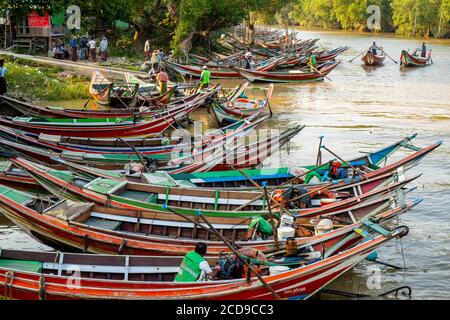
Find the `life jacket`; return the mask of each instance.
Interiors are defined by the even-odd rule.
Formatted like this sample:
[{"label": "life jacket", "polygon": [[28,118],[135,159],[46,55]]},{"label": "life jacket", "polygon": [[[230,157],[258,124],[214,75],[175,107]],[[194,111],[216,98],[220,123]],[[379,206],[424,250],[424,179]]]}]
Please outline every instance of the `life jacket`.
[{"label": "life jacket", "polygon": [[283,195],[285,191],[283,190],[276,190],[273,195],[272,198],[274,200],[278,202],[282,202],[284,199]]},{"label": "life jacket", "polygon": [[201,274],[201,270],[199,266],[200,263],[205,260],[202,256],[194,251],[190,251],[184,257],[179,270],[175,278],[175,282],[194,282],[198,280]]}]

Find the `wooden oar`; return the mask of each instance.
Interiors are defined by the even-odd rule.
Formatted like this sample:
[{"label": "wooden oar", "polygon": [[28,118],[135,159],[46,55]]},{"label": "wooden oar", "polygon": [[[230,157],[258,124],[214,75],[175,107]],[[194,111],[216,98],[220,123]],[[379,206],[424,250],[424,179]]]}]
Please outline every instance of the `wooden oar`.
[{"label": "wooden oar", "polygon": [[365,50],[359,54],[355,57],[348,62],[351,62],[361,55],[368,50]]},{"label": "wooden oar", "polygon": [[381,51],[394,62],[397,64],[399,63],[391,57],[381,48],[380,49]]},{"label": "wooden oar", "polygon": [[237,251],[215,228],[203,215],[200,210],[197,210],[197,214],[208,226],[224,243],[247,267],[258,279],[263,285],[264,287],[268,289],[271,293],[277,300],[281,300],[281,298],[278,294],[264,279],[259,273],[257,273],[244,257],[240,254]]},{"label": "wooden oar", "polygon": [[135,152],[144,168],[147,171],[145,172],[149,172],[149,170],[146,164],[145,165],[144,157],[136,148],[135,146],[122,139],[121,137],[118,137],[118,139],[127,145],[131,148],[132,148],[134,152]]}]

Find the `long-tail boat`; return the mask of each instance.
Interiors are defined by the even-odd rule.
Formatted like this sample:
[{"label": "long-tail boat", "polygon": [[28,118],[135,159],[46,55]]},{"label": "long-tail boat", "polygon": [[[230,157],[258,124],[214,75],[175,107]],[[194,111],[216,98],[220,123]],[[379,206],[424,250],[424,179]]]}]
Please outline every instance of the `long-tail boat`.
[{"label": "long-tail boat", "polygon": [[377,50],[377,53],[375,54],[370,50],[369,50],[362,56],[362,60],[366,66],[369,66],[382,65],[386,57],[386,56],[383,50]]},{"label": "long-tail boat", "polygon": [[[194,78],[199,78],[202,72],[202,67],[198,66],[183,65],[173,62],[166,61],[165,63],[170,67],[182,75],[186,76],[190,76]],[[226,79],[241,78],[241,74],[238,72],[232,69],[224,67],[211,67],[210,70],[212,79]],[[256,67],[256,70],[267,71],[272,69],[276,67],[280,63],[285,59],[283,58],[277,58],[273,59],[270,59],[266,61],[259,66]]]},{"label": "long-tail boat", "polygon": [[318,68],[318,72],[305,72],[301,70],[279,71],[269,71],[269,72],[253,70],[239,68],[235,68],[243,77],[252,82],[269,82],[284,83],[305,82],[309,82],[322,81],[340,62],[330,62],[324,64]]},{"label": "long-tail boat", "polygon": [[157,114],[162,114],[174,111],[189,105],[203,105],[207,99],[214,95],[219,90],[220,86],[216,86],[207,91],[198,93],[176,100],[157,109],[153,108],[144,107],[126,110],[127,109],[73,109],[54,107],[47,107],[39,106],[4,95],[0,96],[0,100],[4,102],[21,114],[25,116],[41,117],[60,118],[125,118],[132,117],[136,114],[147,117]]},{"label": "long-tail boat", "polygon": [[432,63],[431,54],[432,50],[426,50],[428,51],[424,54],[423,54],[421,49],[415,49],[411,54],[410,52],[406,50],[402,50],[400,60],[400,65],[402,66],[409,67],[426,66],[431,64]]},{"label": "long-tail boat", "polygon": [[0,124],[12,128],[37,134],[46,134],[60,136],[67,136],[93,138],[127,137],[140,136],[155,136],[160,134],[167,129],[177,121],[187,116],[196,109],[198,105],[191,106],[189,105],[184,108],[160,117],[155,116],[149,119],[145,118],[141,119],[135,118],[94,118],[72,119],[39,118],[27,117],[0,118]]},{"label": "long-tail boat", "polygon": [[[43,134],[38,135],[2,126],[0,126],[0,138],[6,139],[16,143],[20,142],[27,146],[33,146],[53,151],[59,153],[67,153],[115,154],[131,154],[135,156],[138,154],[151,154],[166,153],[182,149],[191,148],[195,140],[191,138],[187,139],[181,135],[174,134],[171,138],[164,137],[160,138],[108,138],[104,139],[74,138],[66,136],[43,135]],[[202,137],[196,141],[198,147],[205,147],[213,142],[216,143],[229,138],[243,130],[248,130],[261,123],[267,118],[262,117],[258,118],[256,114],[254,117],[234,123],[222,128],[210,131],[202,135]]]},{"label": "long-tail boat", "polygon": [[[193,249],[198,239],[208,243],[208,254],[217,256],[222,252],[229,252],[226,246],[220,242],[218,236],[202,228],[203,224],[196,224],[194,220],[184,218],[182,214],[176,215],[170,212],[152,213],[147,211],[125,210],[88,203],[73,202],[66,200],[56,202],[44,197],[34,196],[0,185],[0,209],[8,219],[39,240],[58,249],[71,251],[75,250],[94,253],[151,255],[182,255]],[[365,229],[374,223],[385,224],[417,205],[421,200],[420,198],[408,204],[394,196],[386,200],[374,202],[359,220],[330,220],[331,224],[325,232],[320,232],[320,222],[324,217],[320,216],[309,218],[297,218],[294,228],[299,248],[313,247],[323,255],[331,255],[343,247],[361,239],[365,232],[361,231],[354,233],[358,229]],[[259,225],[263,218],[248,219],[237,215],[233,217],[221,217],[211,216],[207,219],[221,234],[240,246],[249,246],[264,253],[275,252],[284,248],[285,242],[279,238],[277,247],[272,233],[265,232],[261,241],[254,238],[259,231]]]},{"label": "long-tail boat", "polygon": [[[195,216],[198,209],[204,210],[204,215],[210,217],[240,217],[244,219],[269,214],[266,208],[268,199],[259,191],[226,191],[207,189],[195,189],[178,187],[162,186],[99,178],[91,179],[63,171],[54,170],[21,158],[12,157],[11,161],[24,170],[50,192],[72,200],[93,202],[113,208],[146,211],[157,213],[164,213],[176,211],[184,215]],[[389,186],[381,187],[363,194],[354,196],[350,193],[337,193],[333,191],[320,193],[317,206],[306,209],[296,209],[296,217],[301,218],[319,216],[339,217],[343,216],[341,220],[357,220],[366,216],[368,212],[379,206],[388,202],[392,193],[418,177],[410,179],[404,179]],[[279,204],[274,206],[273,212],[283,211]],[[316,189],[326,190],[323,186]],[[261,196],[262,200],[254,200]],[[347,212],[351,212],[350,219]]]},{"label": "long-tail boat", "polygon": [[[238,300],[287,298],[294,299],[306,299],[351,268],[387,242],[392,239],[403,237],[409,230],[405,227],[399,227],[391,231],[379,227],[381,234],[367,237],[366,241],[360,243],[330,257],[304,262],[279,274],[262,275],[266,286],[256,277],[227,280],[179,283],[173,281],[180,262],[178,258],[120,256],[116,257],[76,255],[57,253],[38,253],[2,250],[0,258],[3,263],[0,267],[0,292],[4,297],[19,299],[176,299],[225,299]],[[79,266],[78,278],[73,276],[74,266]],[[274,296],[266,285],[276,292],[278,296]],[[264,269],[267,274],[267,263]]]}]

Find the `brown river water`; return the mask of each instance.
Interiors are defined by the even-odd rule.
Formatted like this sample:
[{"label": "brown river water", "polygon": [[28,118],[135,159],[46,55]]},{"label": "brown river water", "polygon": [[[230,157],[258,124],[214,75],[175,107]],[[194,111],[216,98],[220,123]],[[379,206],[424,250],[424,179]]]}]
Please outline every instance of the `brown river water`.
[{"label": "brown river water", "polygon": [[[350,46],[349,50],[338,57],[343,61],[329,76],[332,80],[311,84],[276,84],[271,104],[275,116],[265,124],[272,129],[281,129],[302,123],[307,127],[291,141],[289,153],[285,148],[265,162],[265,166],[288,166],[298,164],[310,164],[315,162],[319,136],[324,135],[324,143],[341,157],[348,158],[358,155],[360,151],[370,151],[394,142],[409,134],[418,133],[414,143],[419,146],[426,146],[438,140],[443,140],[442,146],[422,160],[420,164],[408,172],[408,176],[423,173],[420,179],[412,183],[418,189],[408,195],[408,199],[423,198],[423,202],[414,209],[400,217],[395,224],[406,225],[410,228],[410,234],[401,240],[393,240],[378,251],[379,260],[399,266],[406,266],[405,270],[397,270],[365,261],[328,286],[337,290],[374,295],[402,285],[412,287],[412,299],[450,299],[450,173],[450,41],[426,41],[431,50],[434,63],[430,67],[402,69],[387,57],[383,67],[363,67],[359,57],[351,63],[347,62],[375,42],[399,63],[401,49],[413,49],[421,45],[421,39],[400,38],[390,35],[373,35],[339,32],[315,31],[301,31],[301,38],[320,38],[320,44],[326,47]],[[51,250],[22,232],[0,215],[0,247],[6,248]],[[192,118],[208,122],[209,126],[214,126],[214,122],[206,112],[200,110]],[[375,288],[369,285],[374,274],[379,276],[379,286]],[[393,156],[391,162],[410,153],[400,151]],[[232,87],[237,83],[233,81],[221,81],[224,87]],[[341,298],[333,295],[323,295],[322,298],[332,299]],[[379,272],[370,272],[372,266],[378,266]],[[79,101],[64,104],[81,105]],[[324,160],[333,157],[324,153]]]}]

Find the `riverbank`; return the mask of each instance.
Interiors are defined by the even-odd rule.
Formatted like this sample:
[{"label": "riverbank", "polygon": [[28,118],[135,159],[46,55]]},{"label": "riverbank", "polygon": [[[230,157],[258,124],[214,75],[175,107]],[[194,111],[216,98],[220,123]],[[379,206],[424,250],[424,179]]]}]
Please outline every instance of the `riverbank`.
[{"label": "riverbank", "polygon": [[59,100],[88,98],[89,94],[88,90],[90,78],[80,73],[66,71],[63,67],[54,65],[45,64],[28,59],[20,58],[13,56],[0,55],[0,58],[5,59],[5,64],[8,69],[7,77],[8,89],[8,94],[12,96],[34,101],[43,99],[51,101]]}]

